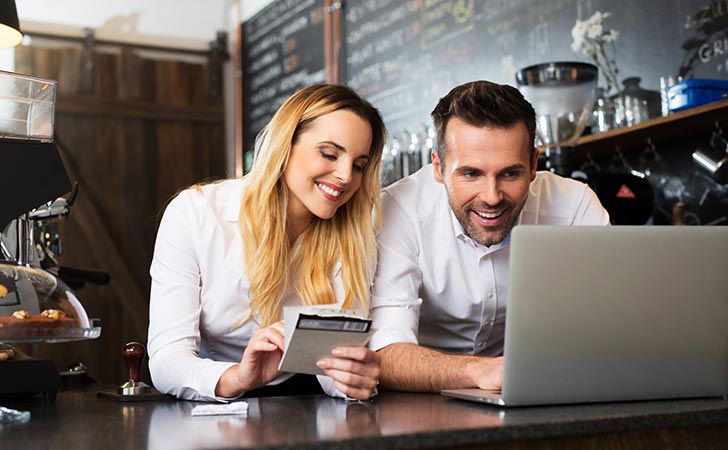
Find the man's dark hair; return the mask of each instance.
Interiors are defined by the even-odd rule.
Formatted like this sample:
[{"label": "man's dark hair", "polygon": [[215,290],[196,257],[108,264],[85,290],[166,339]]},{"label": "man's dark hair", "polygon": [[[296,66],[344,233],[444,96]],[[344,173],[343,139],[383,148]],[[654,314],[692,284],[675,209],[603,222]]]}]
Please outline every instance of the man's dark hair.
[{"label": "man's dark hair", "polygon": [[437,150],[440,161],[443,163],[446,149],[444,136],[447,124],[451,118],[456,117],[471,125],[482,127],[509,128],[520,122],[524,123],[528,131],[530,142],[534,142],[536,125],[535,118],[535,112],[532,106],[517,89],[511,86],[498,84],[487,81],[481,80],[463,84],[452,89],[445,97],[441,98],[431,115],[437,133],[438,145]]}]

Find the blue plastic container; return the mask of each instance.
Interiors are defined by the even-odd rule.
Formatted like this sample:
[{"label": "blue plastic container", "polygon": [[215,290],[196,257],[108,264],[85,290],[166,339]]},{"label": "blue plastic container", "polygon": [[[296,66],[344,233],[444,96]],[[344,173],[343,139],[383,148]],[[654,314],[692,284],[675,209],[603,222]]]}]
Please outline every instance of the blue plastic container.
[{"label": "blue plastic container", "polygon": [[668,105],[670,112],[674,112],[721,100],[728,96],[728,80],[704,79],[689,79],[671,86],[668,90]]}]

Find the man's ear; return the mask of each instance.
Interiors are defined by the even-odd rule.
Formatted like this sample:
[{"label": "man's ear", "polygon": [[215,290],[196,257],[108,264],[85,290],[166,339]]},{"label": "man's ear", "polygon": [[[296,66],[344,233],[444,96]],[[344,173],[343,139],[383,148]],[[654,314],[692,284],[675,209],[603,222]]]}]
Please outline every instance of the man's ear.
[{"label": "man's ear", "polygon": [[532,181],[535,179],[538,166],[539,156],[540,152],[538,147],[534,147],[533,152],[531,164],[530,179]]},{"label": "man's ear", "polygon": [[433,166],[434,178],[438,183],[443,183],[442,170],[441,162],[437,150],[433,149],[431,153],[432,162]]}]

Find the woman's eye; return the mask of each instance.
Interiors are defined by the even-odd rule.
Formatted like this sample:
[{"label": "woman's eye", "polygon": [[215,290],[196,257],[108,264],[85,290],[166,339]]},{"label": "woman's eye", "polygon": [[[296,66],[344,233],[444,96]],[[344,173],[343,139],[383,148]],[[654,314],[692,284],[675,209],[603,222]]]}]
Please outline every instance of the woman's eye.
[{"label": "woman's eye", "polygon": [[353,168],[358,172],[363,172],[364,168],[364,166],[358,165],[354,165]]},{"label": "woman's eye", "polygon": [[320,152],[321,156],[328,160],[333,161],[334,161],[337,159],[336,155],[331,154],[321,151]]}]

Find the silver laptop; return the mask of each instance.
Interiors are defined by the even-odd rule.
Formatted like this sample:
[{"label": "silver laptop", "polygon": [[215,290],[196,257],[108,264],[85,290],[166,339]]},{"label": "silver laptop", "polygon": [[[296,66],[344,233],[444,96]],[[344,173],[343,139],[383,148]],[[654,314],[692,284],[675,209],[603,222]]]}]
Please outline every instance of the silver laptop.
[{"label": "silver laptop", "polygon": [[504,383],[500,393],[471,389],[445,390],[443,395],[469,400],[514,406],[720,396],[728,395],[728,227],[671,227],[639,226],[589,227],[524,226],[514,228],[511,239],[509,285],[504,354]]}]

